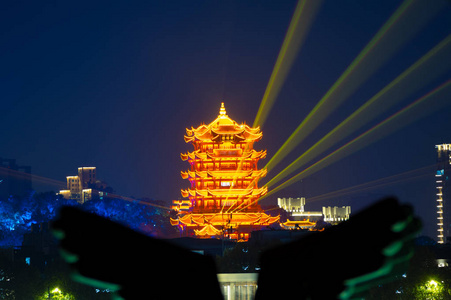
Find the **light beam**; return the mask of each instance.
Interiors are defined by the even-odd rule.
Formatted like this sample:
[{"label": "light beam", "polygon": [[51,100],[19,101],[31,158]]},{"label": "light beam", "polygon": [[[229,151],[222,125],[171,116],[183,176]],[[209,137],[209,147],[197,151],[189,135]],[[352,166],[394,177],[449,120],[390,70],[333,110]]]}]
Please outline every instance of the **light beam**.
[{"label": "light beam", "polygon": [[406,42],[429,20],[442,8],[443,3],[433,4],[428,1],[418,0],[406,0],[399,7],[342,74],[280,148],[265,166],[269,172],[299,144],[326,118],[381,66]]},{"label": "light beam", "polygon": [[[14,177],[23,179],[31,176],[32,180],[51,185],[61,188],[62,187],[66,188],[67,182],[65,182],[45,177],[20,171],[9,169],[4,167],[0,167],[0,174],[2,171],[6,171],[13,175]],[[171,210],[171,208],[139,200],[127,197],[112,193],[108,193],[108,198],[114,198],[119,199],[130,202],[142,204],[143,205],[155,207],[167,210]],[[99,192],[99,190],[93,189],[91,190]]]},{"label": "light beam", "polygon": [[299,0],[289,26],[267,86],[254,122],[253,127],[262,126],[266,120],[269,113],[289,72],[298,53],[304,41],[311,26],[313,20],[321,4],[322,0]]},{"label": "light beam", "polygon": [[306,177],[353,153],[386,136],[396,129],[398,129],[446,105],[450,105],[449,97],[451,94],[451,79],[450,79],[422,97],[416,100],[401,110],[386,119],[377,125],[363,133],[349,142],[310,166],[273,189],[258,200],[261,200],[278,191]]},{"label": "light beam", "polygon": [[267,184],[269,188],[298,169],[337,143],[377,117],[390,108],[435,79],[444,72],[451,69],[451,61],[448,54],[451,53],[451,33],[443,40],[421,58],[397,77],[337,126],[285,168],[270,180]]},{"label": "light beam", "polygon": [[415,180],[423,177],[430,176],[433,168],[436,164],[412,170],[378,179],[346,188],[315,196],[309,198],[309,202],[321,201],[326,199],[340,197],[348,195],[376,189],[387,186],[397,184],[403,182]]}]

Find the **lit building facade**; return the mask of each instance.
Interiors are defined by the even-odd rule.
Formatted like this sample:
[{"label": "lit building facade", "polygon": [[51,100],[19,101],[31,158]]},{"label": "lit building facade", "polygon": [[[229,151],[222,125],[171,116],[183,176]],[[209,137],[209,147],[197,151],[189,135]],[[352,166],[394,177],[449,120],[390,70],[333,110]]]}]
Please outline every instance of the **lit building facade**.
[{"label": "lit building facade", "polygon": [[70,176],[66,176],[67,184],[67,189],[59,192],[64,198],[78,201],[79,203],[83,203],[92,199],[93,193],[92,186],[96,185],[96,167],[79,167],[78,170],[78,175]]},{"label": "lit building facade", "polygon": [[278,206],[288,212],[293,213],[297,213],[304,212],[305,201],[305,197],[297,198],[293,198],[289,197],[291,198],[278,198]]},{"label": "lit building facade", "polygon": [[278,206],[283,209],[289,214],[287,222],[281,223],[281,227],[288,229],[293,229],[297,228],[308,229],[313,228],[318,220],[322,219],[326,222],[336,224],[349,219],[351,212],[351,206],[346,206],[340,207],[334,206],[322,207],[322,211],[305,211],[304,206],[306,201],[304,197],[299,198],[278,198]]},{"label": "lit building facade", "polygon": [[218,280],[224,299],[227,300],[247,300],[254,299],[256,294],[258,277],[258,273],[221,273],[217,275]]},{"label": "lit building facade", "polygon": [[279,220],[280,216],[272,217],[266,214],[257,203],[259,198],[267,193],[267,187],[258,188],[258,180],[266,175],[266,169],[258,169],[257,163],[261,159],[266,157],[266,150],[256,151],[252,146],[263,137],[259,127],[253,128],[245,124],[238,124],[228,116],[222,102],[218,117],[208,125],[203,124],[196,128],[186,129],[185,142],[194,145],[194,151],[180,154],[182,159],[190,164],[189,170],[181,172],[181,177],[190,181],[190,188],[181,190],[181,195],[189,200],[173,201],[173,207],[178,213],[177,219],[171,219],[171,224],[180,228],[187,236],[196,236],[201,238],[218,237],[224,237],[237,240],[248,240],[251,231],[259,229],[263,226],[267,226]]},{"label": "lit building facade", "polygon": [[451,185],[449,177],[451,176],[451,144],[442,144],[434,146],[437,150],[437,168],[435,176],[436,182],[436,196],[437,218],[437,242],[440,244],[451,242]]},{"label": "lit building facade", "polygon": [[348,220],[350,216],[351,212],[351,207],[349,206],[344,206],[340,207],[334,206],[333,207],[329,206],[327,207],[322,207],[323,214],[325,223],[326,222],[333,223],[337,223]]}]

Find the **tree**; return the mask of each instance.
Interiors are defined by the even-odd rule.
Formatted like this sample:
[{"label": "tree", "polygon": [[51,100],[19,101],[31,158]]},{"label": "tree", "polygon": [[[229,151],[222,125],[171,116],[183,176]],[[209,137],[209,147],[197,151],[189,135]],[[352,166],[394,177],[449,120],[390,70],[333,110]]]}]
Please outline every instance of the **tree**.
[{"label": "tree", "polygon": [[368,299],[451,299],[451,290],[448,288],[451,284],[451,268],[438,268],[435,255],[431,250],[430,246],[416,246],[414,256],[410,261],[408,270],[405,274],[398,276],[396,281],[376,287],[371,290]]}]

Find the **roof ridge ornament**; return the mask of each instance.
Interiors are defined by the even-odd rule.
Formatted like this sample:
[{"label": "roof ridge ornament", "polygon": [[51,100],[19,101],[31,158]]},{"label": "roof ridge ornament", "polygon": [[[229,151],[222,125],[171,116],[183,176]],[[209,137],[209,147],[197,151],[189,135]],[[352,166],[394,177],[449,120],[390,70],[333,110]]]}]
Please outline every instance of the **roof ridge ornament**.
[{"label": "roof ridge ornament", "polygon": [[226,111],[224,106],[224,102],[221,102],[221,105],[219,114],[222,115],[226,116]]}]

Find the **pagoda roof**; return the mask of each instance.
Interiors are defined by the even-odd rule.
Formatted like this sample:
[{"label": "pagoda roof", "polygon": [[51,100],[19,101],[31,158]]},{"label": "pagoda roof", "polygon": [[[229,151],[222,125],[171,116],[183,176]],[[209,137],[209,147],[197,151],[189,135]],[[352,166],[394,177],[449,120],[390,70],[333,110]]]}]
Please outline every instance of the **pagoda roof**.
[{"label": "pagoda roof", "polygon": [[214,149],[213,152],[207,152],[205,153],[208,158],[215,159],[225,159],[229,158],[236,159],[243,159],[250,158],[254,159],[258,158],[258,159],[267,157],[266,156],[267,152],[268,151],[264,150],[257,151],[253,149],[244,153],[239,156],[231,157],[230,158],[225,156],[224,152],[232,152],[238,150],[242,150],[240,149]]},{"label": "pagoda roof", "polygon": [[315,222],[310,222],[309,220],[295,221],[288,220],[284,223],[280,223],[281,227],[286,228],[295,227],[297,226],[302,228],[307,227],[311,227],[315,226]]},{"label": "pagoda roof", "polygon": [[221,234],[221,230],[217,229],[212,225],[210,224],[208,224],[205,226],[200,230],[194,230],[196,236],[212,236]]},{"label": "pagoda roof", "polygon": [[[203,159],[201,160],[210,159],[233,160],[242,159],[261,159],[266,157],[268,151],[264,150],[257,151],[253,149],[249,151],[242,153],[242,149],[214,149],[213,151],[201,152],[200,150],[196,150],[191,152],[183,153],[180,154],[182,160],[185,161],[189,159]],[[232,152],[236,152],[235,156]],[[231,156],[226,156],[229,154]]]},{"label": "pagoda roof", "polygon": [[197,140],[204,142],[218,142],[222,140],[240,142],[256,142],[262,138],[262,134],[259,127],[253,128],[245,124],[238,124],[227,115],[225,110],[224,103],[222,103],[218,117],[209,124],[207,125],[203,124],[196,128],[186,129],[185,142],[193,142]]},{"label": "pagoda roof", "polygon": [[284,225],[291,226],[297,225],[306,226],[311,226],[315,225],[315,222],[311,222],[308,220],[301,220],[297,221],[287,220],[287,222],[283,223]]},{"label": "pagoda roof", "polygon": [[173,204],[171,207],[172,210],[181,211],[188,211],[191,207],[191,201],[189,200],[173,200]]},{"label": "pagoda roof", "polygon": [[181,175],[183,179],[192,178],[227,178],[234,179],[232,178],[255,177],[264,177],[267,173],[267,169],[262,169],[258,170],[244,170],[216,171],[181,171]]},{"label": "pagoda roof", "polygon": [[218,213],[196,214],[186,214],[182,216],[177,219],[171,219],[171,224],[176,225],[181,224],[185,226],[192,227],[205,226],[205,225],[234,227],[240,225],[270,225],[280,220],[280,216],[273,217],[263,212],[248,213],[244,212],[238,212],[236,213]]},{"label": "pagoda roof", "polygon": [[206,171],[206,172],[210,177],[221,178],[231,178],[252,177],[262,177],[266,176],[267,172],[267,169],[261,169],[259,170],[243,170],[237,171],[239,170],[227,171]]},{"label": "pagoda roof", "polygon": [[215,197],[219,197],[236,196],[241,197],[246,196],[261,197],[267,193],[267,186],[262,187],[257,189],[252,188],[244,189],[233,189],[229,188],[223,189],[209,189],[211,188],[203,189],[181,189],[181,193],[183,197],[196,196],[210,197],[209,196]]},{"label": "pagoda roof", "polygon": [[179,220],[178,219],[174,219],[170,218],[170,222],[172,226],[180,225],[179,224]]}]

